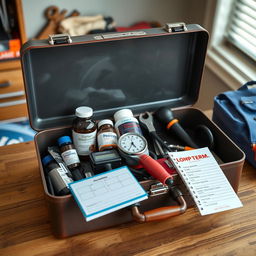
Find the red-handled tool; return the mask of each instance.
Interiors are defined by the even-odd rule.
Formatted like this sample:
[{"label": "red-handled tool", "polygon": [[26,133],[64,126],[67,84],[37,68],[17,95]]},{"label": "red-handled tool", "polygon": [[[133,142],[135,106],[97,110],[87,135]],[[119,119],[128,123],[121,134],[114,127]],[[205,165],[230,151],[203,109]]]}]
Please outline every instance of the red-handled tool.
[{"label": "red-handled tool", "polygon": [[158,180],[162,183],[168,186],[171,197],[178,202],[179,205],[164,207],[148,211],[142,213],[137,205],[133,205],[131,209],[132,211],[132,215],[134,220],[140,222],[145,222],[161,220],[167,218],[181,214],[185,212],[187,208],[187,204],[183,197],[181,192],[173,183],[173,178],[171,174],[158,162],[154,159],[148,155],[148,148],[146,139],[142,136],[138,134],[134,133],[126,133],[121,136],[118,141],[118,148],[121,155],[125,158],[128,165],[142,165],[145,170],[153,177]]},{"label": "red-handled tool", "polygon": [[140,163],[143,167],[150,175],[158,180],[162,183],[167,185],[171,185],[173,183],[173,179],[172,175],[168,173],[164,167],[155,160],[148,155],[143,154],[139,156],[139,161]]},{"label": "red-handled tool", "polygon": [[164,167],[155,160],[148,155],[148,149],[147,142],[145,138],[139,134],[135,133],[126,133],[121,136],[118,141],[118,148],[121,155],[125,158],[128,165],[133,166],[140,164],[150,175],[164,184],[169,185],[173,185],[173,180],[172,175],[168,173]]}]

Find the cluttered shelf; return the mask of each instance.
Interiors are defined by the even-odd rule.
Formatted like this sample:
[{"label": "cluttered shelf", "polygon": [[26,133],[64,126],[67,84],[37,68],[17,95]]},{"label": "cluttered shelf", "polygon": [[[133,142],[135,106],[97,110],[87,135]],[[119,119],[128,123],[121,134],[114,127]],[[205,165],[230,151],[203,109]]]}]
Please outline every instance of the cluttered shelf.
[{"label": "cluttered shelf", "polygon": [[51,230],[38,168],[38,164],[35,151],[34,142],[30,142],[7,146],[0,148],[0,175],[1,185],[0,192],[1,198],[0,217],[1,229],[0,246],[2,255],[54,255],[58,254],[69,255],[84,255],[85,250],[87,255],[110,255],[163,255],[210,255],[255,255],[256,249],[255,229],[256,223],[255,217],[256,213],[255,205],[256,201],[256,174],[253,167],[246,163],[243,169],[238,195],[243,203],[242,208],[202,217],[194,208],[190,208],[185,214],[164,221],[141,224],[131,223],[122,225],[104,230],[96,231],[60,240],[53,237]]},{"label": "cluttered shelf", "polygon": [[23,117],[27,117],[27,109],[25,97],[25,94],[22,76],[20,60],[20,45],[26,41],[26,37],[23,18],[22,4],[21,0],[11,0],[9,1],[1,1],[0,8],[1,14],[0,25],[1,29],[0,36],[0,111],[1,109],[0,121]]},{"label": "cluttered shelf", "polygon": [[0,70],[4,70],[11,69],[20,68],[19,58],[20,56],[20,50],[21,44],[25,42],[27,39],[25,31],[24,22],[23,17],[22,4],[21,0],[12,0],[8,1],[1,1],[0,10],[1,11],[0,22],[1,31],[0,36]]}]

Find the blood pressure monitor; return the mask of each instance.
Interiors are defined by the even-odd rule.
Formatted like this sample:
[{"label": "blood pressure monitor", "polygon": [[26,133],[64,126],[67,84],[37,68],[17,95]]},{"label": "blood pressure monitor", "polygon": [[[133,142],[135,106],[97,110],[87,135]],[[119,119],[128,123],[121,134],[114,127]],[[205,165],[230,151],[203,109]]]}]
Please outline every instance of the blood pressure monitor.
[{"label": "blood pressure monitor", "polygon": [[136,155],[148,153],[148,148],[146,139],[142,136],[136,133],[128,133],[124,134],[119,138],[118,143],[119,150],[120,150],[124,153],[130,155]]},{"label": "blood pressure monitor", "polygon": [[118,143],[118,148],[120,153],[122,157],[126,160],[127,164],[133,166],[138,165],[139,161],[139,156],[143,154],[148,155],[148,145],[146,140],[142,135],[135,133],[125,133],[119,138]]}]

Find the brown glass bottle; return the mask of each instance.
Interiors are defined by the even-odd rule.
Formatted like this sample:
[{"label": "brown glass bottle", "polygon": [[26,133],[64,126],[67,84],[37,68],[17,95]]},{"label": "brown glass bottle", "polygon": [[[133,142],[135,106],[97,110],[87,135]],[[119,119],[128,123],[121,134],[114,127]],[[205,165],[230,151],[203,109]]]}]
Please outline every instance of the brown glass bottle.
[{"label": "brown glass bottle", "polygon": [[70,137],[68,136],[63,136],[58,139],[58,143],[60,148],[62,158],[70,171],[71,171],[72,177],[75,180],[79,180],[84,178],[82,174],[82,170],[77,152],[73,145]]},{"label": "brown glass bottle", "polygon": [[80,166],[80,162],[76,149],[75,149],[69,136],[63,136],[58,139],[59,148],[60,146],[61,155],[68,168],[71,169],[75,168]]},{"label": "brown glass bottle", "polygon": [[93,114],[93,110],[89,107],[80,107],[76,109],[76,114],[75,112],[76,117],[73,122],[72,134],[73,138],[73,142],[78,153],[78,155],[82,157],[82,159],[89,159],[89,154],[92,152],[96,151],[96,137],[97,129],[96,122],[91,118]]},{"label": "brown glass bottle", "polygon": [[98,124],[98,128],[97,139],[99,151],[102,151],[115,148],[117,147],[117,135],[113,126],[113,122],[112,121],[108,119],[103,119],[105,120],[101,120]]}]

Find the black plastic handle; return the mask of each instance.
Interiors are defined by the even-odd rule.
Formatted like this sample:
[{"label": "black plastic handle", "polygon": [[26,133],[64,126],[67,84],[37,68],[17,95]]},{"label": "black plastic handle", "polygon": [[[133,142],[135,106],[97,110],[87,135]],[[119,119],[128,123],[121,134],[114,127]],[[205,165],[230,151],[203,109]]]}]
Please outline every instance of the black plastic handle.
[{"label": "black plastic handle", "polygon": [[11,86],[11,82],[7,81],[3,82],[0,83],[0,88],[3,88]]}]

